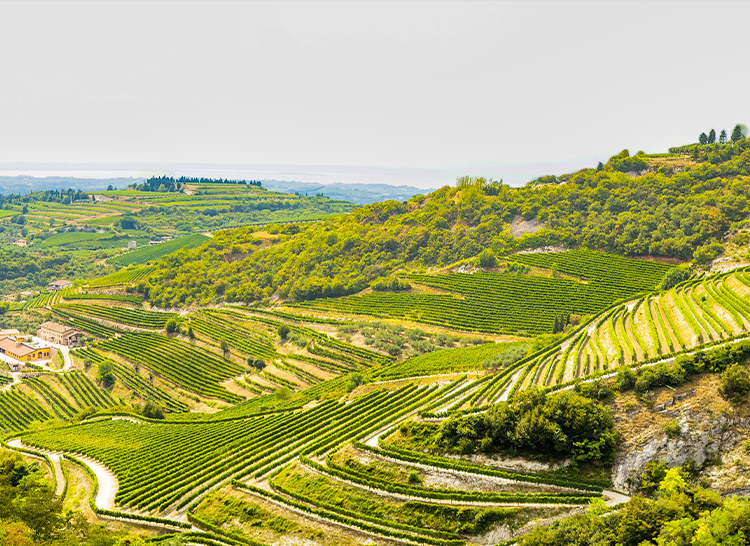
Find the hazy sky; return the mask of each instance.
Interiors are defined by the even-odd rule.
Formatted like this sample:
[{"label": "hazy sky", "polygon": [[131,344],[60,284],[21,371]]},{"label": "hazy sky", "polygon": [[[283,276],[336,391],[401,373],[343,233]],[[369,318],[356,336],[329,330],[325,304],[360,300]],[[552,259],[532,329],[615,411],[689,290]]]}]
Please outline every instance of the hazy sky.
[{"label": "hazy sky", "polygon": [[750,3],[744,2],[353,2],[169,2],[0,2],[0,163],[5,170],[32,163],[69,163],[346,165],[457,171],[525,182],[533,176],[603,161],[623,149],[665,152],[669,146],[696,141],[700,131],[731,129],[738,122],[750,123],[747,28],[750,20]]}]

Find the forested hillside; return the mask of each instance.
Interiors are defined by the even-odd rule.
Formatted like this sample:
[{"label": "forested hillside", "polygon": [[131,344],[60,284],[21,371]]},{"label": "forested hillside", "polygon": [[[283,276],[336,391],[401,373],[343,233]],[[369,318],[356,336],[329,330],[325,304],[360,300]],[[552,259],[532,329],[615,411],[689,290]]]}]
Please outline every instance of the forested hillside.
[{"label": "forested hillside", "polygon": [[[475,257],[489,248],[496,257],[545,245],[577,246],[631,256],[647,255],[706,263],[721,253],[725,233],[747,216],[750,191],[750,139],[734,143],[693,147],[684,153],[647,155],[640,152],[632,158],[625,150],[602,166],[559,177],[543,177],[518,189],[480,178],[462,178],[456,187],[444,187],[428,195],[415,196],[405,203],[390,201],[356,209],[349,214],[308,225],[279,227],[271,244],[257,250],[252,246],[253,228],[223,231],[202,248],[172,255],[145,288],[152,303],[162,308],[205,303],[221,298],[241,302],[263,301],[274,296],[297,301],[357,293],[374,281],[401,270],[439,267]],[[511,235],[510,222],[520,218],[537,222],[541,230]]]}]

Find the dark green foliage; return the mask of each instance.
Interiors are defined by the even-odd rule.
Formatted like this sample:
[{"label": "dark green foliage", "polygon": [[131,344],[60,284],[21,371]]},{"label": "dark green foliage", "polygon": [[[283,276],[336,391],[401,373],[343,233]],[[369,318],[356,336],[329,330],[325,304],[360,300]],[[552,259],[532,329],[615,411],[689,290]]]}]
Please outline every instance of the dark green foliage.
[{"label": "dark green foliage", "polygon": [[110,389],[114,386],[115,381],[114,368],[114,363],[110,360],[106,360],[99,363],[98,368],[97,377],[97,381],[101,383],[105,388]]},{"label": "dark green foliage", "polygon": [[724,246],[716,240],[712,240],[697,248],[693,253],[693,257],[696,263],[701,264],[707,264],[713,260],[722,253],[724,252]]},{"label": "dark green foliage", "polygon": [[734,363],[728,367],[722,374],[719,390],[724,397],[732,400],[738,403],[750,390],[750,375],[745,367],[738,363]]},{"label": "dark green foliage", "polygon": [[659,287],[663,290],[667,290],[675,286],[681,282],[688,279],[692,273],[689,266],[683,264],[673,268],[668,271],[663,278]]},{"label": "dark green foliage", "polygon": [[612,167],[615,171],[624,172],[640,171],[646,168],[648,164],[646,160],[638,155],[631,158],[627,149],[616,156],[614,156],[609,160],[608,165]]},{"label": "dark green foliage", "polygon": [[165,329],[168,334],[170,333],[174,333],[178,331],[178,323],[176,319],[172,318],[165,322]]},{"label": "dark green foliage", "polygon": [[248,357],[247,362],[248,366],[262,372],[266,365],[266,362],[262,358],[256,357]]},{"label": "dark green foliage", "polygon": [[286,340],[289,335],[290,331],[290,330],[289,326],[285,324],[282,324],[278,327],[277,332],[279,336],[282,340]]},{"label": "dark green foliage", "polygon": [[141,413],[145,417],[152,419],[163,419],[165,418],[163,410],[159,405],[149,400],[144,405]]},{"label": "dark green foliage", "polygon": [[614,453],[616,438],[610,411],[597,402],[568,391],[548,396],[533,391],[511,401],[494,405],[484,414],[474,414],[461,417],[452,417],[441,424],[434,439],[435,446],[449,451],[468,453],[476,451],[484,438],[491,438],[493,451],[515,451],[555,457],[573,456],[582,460],[589,458],[608,460]]},{"label": "dark green foliage", "polygon": [[726,144],[727,142],[727,135],[726,130],[722,130],[720,134],[719,140],[719,144]]},{"label": "dark green foliage", "polygon": [[708,144],[714,144],[716,141],[716,133],[714,129],[711,129],[708,136],[707,141]]},{"label": "dark green foliage", "polygon": [[738,124],[739,125],[736,125],[732,133],[731,138],[732,142],[735,143],[743,139],[744,137],[742,130],[742,126]]},{"label": "dark green foliage", "polygon": [[708,142],[708,137],[705,133],[701,133],[700,137],[699,138],[699,143],[702,145],[706,145]]},{"label": "dark green foliage", "polygon": [[484,249],[478,256],[478,262],[480,266],[488,268],[496,266],[497,261],[496,257],[492,249]]}]

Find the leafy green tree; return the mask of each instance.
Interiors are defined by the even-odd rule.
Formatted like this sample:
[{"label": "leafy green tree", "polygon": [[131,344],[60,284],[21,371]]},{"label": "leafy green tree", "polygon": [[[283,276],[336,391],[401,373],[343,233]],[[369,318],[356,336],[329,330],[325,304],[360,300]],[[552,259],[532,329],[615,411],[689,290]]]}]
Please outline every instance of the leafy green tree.
[{"label": "leafy green tree", "polygon": [[742,127],[739,123],[738,125],[736,125],[732,133],[731,138],[732,142],[736,143],[744,138]]},{"label": "leafy green tree", "polygon": [[223,354],[226,355],[230,350],[230,348],[228,344],[225,340],[221,340],[220,344],[220,348]]},{"label": "leafy green tree", "polygon": [[259,371],[263,370],[265,368],[266,364],[264,360],[258,357],[251,357],[253,356],[247,358],[247,365]]},{"label": "leafy green tree", "polygon": [[727,142],[727,135],[726,130],[722,130],[719,137],[719,143],[722,144],[726,144]]},{"label": "leafy green tree", "polygon": [[737,402],[743,397],[750,392],[750,375],[745,367],[738,363],[734,363],[727,368],[722,374],[719,390],[724,397]]},{"label": "leafy green tree", "polygon": [[716,141],[716,133],[714,129],[711,129],[711,130],[708,136],[708,144],[714,144]]},{"label": "leafy green tree", "polygon": [[497,261],[496,257],[492,249],[487,248],[482,251],[478,256],[479,265],[482,267],[486,267],[488,268],[496,266]]},{"label": "leafy green tree", "polygon": [[149,400],[144,405],[141,414],[145,417],[153,419],[164,419],[165,417],[162,407],[154,402]]},{"label": "leafy green tree", "polygon": [[195,335],[191,325],[188,328],[187,335],[189,339],[193,340],[195,339]]},{"label": "leafy green tree", "polygon": [[283,324],[278,327],[278,328],[277,332],[280,338],[285,341],[288,338],[290,331],[289,325]]},{"label": "leafy green tree", "polygon": [[97,378],[96,376],[97,381],[101,383],[105,388],[110,389],[114,386],[115,382],[114,368],[114,364],[112,360],[107,359],[99,363],[98,367]]},{"label": "leafy green tree", "polygon": [[699,136],[699,141],[701,145],[706,145],[708,142],[708,137],[705,133],[701,133],[700,138]]},{"label": "leafy green tree", "polygon": [[667,290],[688,279],[692,273],[689,266],[683,264],[669,270],[665,275],[660,284],[659,288],[662,290]]},{"label": "leafy green tree", "polygon": [[176,319],[172,318],[168,320],[167,320],[165,324],[165,329],[168,334],[174,333],[177,332],[178,328],[178,323]]},{"label": "leafy green tree", "polygon": [[278,400],[284,401],[290,399],[293,393],[287,386],[283,386],[276,389],[275,395]]}]

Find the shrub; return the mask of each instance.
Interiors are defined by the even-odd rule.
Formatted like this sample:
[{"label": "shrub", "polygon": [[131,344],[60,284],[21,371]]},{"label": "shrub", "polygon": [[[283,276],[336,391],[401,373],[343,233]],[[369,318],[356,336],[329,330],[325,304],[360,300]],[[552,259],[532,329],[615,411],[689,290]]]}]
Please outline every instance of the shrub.
[{"label": "shrub", "polygon": [[727,368],[723,373],[721,379],[721,384],[719,388],[720,393],[726,398],[737,402],[750,391],[750,376],[744,366],[738,363],[734,363]]},{"label": "shrub", "polygon": [[496,257],[494,253],[491,249],[484,249],[478,256],[478,262],[481,267],[493,267],[496,265],[497,261]]},{"label": "shrub", "polygon": [[660,290],[667,290],[688,279],[692,274],[689,266],[683,264],[669,270],[664,276],[660,284]]},{"label": "shrub", "polygon": [[278,327],[277,333],[282,340],[286,340],[290,332],[290,329],[288,325],[284,324],[283,324]]},{"label": "shrub", "polygon": [[176,320],[172,318],[172,319],[167,320],[165,324],[165,329],[167,333],[173,333],[177,332],[178,328],[178,324]]},{"label": "shrub", "polygon": [[664,430],[670,438],[675,438],[681,434],[681,429],[679,425],[676,421],[673,421],[664,427]]},{"label": "shrub", "polygon": [[145,417],[152,419],[163,419],[165,418],[162,407],[152,401],[147,401],[142,409],[141,414]]}]

